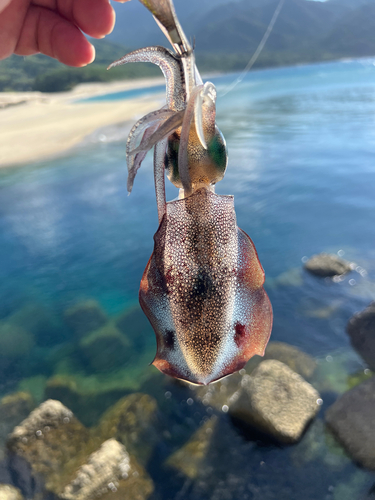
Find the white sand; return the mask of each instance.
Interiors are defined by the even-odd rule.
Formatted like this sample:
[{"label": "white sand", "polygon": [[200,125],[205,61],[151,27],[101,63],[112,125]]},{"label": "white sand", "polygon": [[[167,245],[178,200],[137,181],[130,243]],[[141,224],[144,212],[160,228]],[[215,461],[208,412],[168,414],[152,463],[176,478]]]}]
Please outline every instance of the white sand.
[{"label": "white sand", "polygon": [[155,85],[163,83],[163,78],[136,81],[84,84],[78,86],[71,92],[55,94],[45,94],[38,92],[16,93],[0,93],[0,167],[6,167],[23,164],[38,160],[52,157],[61,154],[80,142],[97,129],[109,125],[137,119],[147,113],[160,107],[160,101],[150,97],[143,97],[119,101],[108,101],[84,103],[74,103],[75,100],[102,94]]}]

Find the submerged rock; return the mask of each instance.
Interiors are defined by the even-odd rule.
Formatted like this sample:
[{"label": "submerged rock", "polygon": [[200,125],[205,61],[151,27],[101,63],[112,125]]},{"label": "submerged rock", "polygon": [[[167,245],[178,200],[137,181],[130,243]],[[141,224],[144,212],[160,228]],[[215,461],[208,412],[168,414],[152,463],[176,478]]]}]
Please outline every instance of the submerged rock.
[{"label": "submerged rock", "polygon": [[327,393],[331,395],[330,397],[343,393],[350,389],[350,385],[354,382],[350,373],[355,373],[363,368],[357,355],[349,346],[347,350],[342,350],[334,351],[317,359],[318,365],[312,379],[312,382],[315,388],[322,394]]},{"label": "submerged rock", "polygon": [[3,500],[23,500],[23,497],[21,493],[18,488],[16,488],[10,485],[0,484],[0,499]]},{"label": "submerged rock", "polygon": [[21,424],[14,429],[7,442],[9,468],[19,487],[27,498],[59,498],[69,500],[90,500],[97,498],[118,500],[137,499],[142,500],[147,498],[153,490],[153,483],[145,471],[118,441],[111,439],[103,443],[99,436],[85,428],[75,417],[71,411],[58,401],[48,400],[31,413]]},{"label": "submerged rock", "polygon": [[302,271],[300,267],[296,268],[292,268],[285,271],[276,277],[273,282],[274,286],[284,286],[299,287],[303,285],[303,280]]},{"label": "submerged rock", "polygon": [[104,326],[95,330],[83,337],[80,343],[80,349],[84,357],[94,372],[98,372],[110,371],[125,365],[132,354],[132,345],[128,338],[123,335],[114,325],[108,323]]},{"label": "submerged rock", "polygon": [[291,451],[290,457],[296,468],[297,467],[305,466],[312,462],[319,463],[336,472],[342,470],[346,466],[350,464],[350,459],[341,447],[327,430],[323,419],[316,418],[311,424],[301,440]]},{"label": "submerged rock", "polygon": [[371,377],[368,381],[364,382],[342,395],[326,412],[325,417],[327,424],[339,441],[354,460],[368,469],[375,470],[375,377]]},{"label": "submerged rock", "polygon": [[317,276],[324,277],[332,277],[336,275],[342,275],[347,273],[351,271],[351,263],[341,258],[334,254],[321,253],[311,257],[304,265],[304,268],[311,273]]},{"label": "submerged rock", "polygon": [[101,439],[115,438],[126,446],[126,448],[130,453],[135,455],[142,464],[146,464],[150,457],[156,444],[160,438],[160,425],[158,414],[157,402],[154,398],[146,394],[135,393],[121,399],[103,415],[96,430]]},{"label": "submerged rock", "polygon": [[[29,393],[23,392],[16,392],[18,393],[11,394],[4,397],[0,400],[0,462],[4,457],[5,445],[8,435],[14,428],[17,425],[26,418],[35,406],[33,399]],[[2,498],[0,494],[0,500]]]},{"label": "submerged rock", "polygon": [[80,466],[87,455],[93,451],[89,446],[94,447],[98,443],[92,442],[88,431],[74,416],[71,411],[58,401],[48,400],[42,404],[36,409],[10,434],[7,445],[9,452],[9,465],[12,475],[17,482],[17,486],[24,492],[27,497],[32,497],[37,493],[41,494],[46,490],[58,495],[70,479],[72,474]]},{"label": "submerged rock", "polygon": [[21,328],[24,328],[33,334],[38,345],[43,346],[51,346],[60,343],[65,339],[62,336],[62,330],[55,317],[46,309],[42,305],[34,303],[30,303],[25,305],[7,318],[8,322]]},{"label": "submerged rock", "polygon": [[142,348],[146,345],[154,342],[154,332],[147,318],[140,307],[137,306],[122,313],[115,321],[117,327],[124,335],[132,340],[136,346]]},{"label": "submerged rock", "polygon": [[233,402],[229,408],[230,415],[252,426],[284,443],[292,443],[299,440],[307,425],[314,417],[319,410],[320,397],[318,392],[299,375],[284,364],[276,360],[265,360],[257,367],[250,376],[244,376],[241,385],[241,390],[233,396]]},{"label": "submerged rock", "polygon": [[184,475],[193,480],[197,478],[203,463],[207,456],[218,420],[217,416],[213,415],[210,419],[205,422],[193,435],[186,444],[171,455],[166,461],[166,465],[175,469],[183,473]]},{"label": "submerged rock", "polygon": [[306,379],[310,379],[314,373],[317,366],[315,359],[294,346],[281,342],[272,341],[268,345],[265,352],[264,359],[274,359],[283,363]]},{"label": "submerged rock", "polygon": [[35,343],[34,336],[28,331],[18,326],[8,322],[0,322],[0,363],[4,364],[20,358],[29,353],[29,351],[33,348]]},{"label": "submerged rock", "polygon": [[83,301],[68,309],[64,313],[64,318],[66,322],[76,335],[80,336],[97,329],[105,325],[108,319],[105,313],[96,300],[86,300],[88,301]]},{"label": "submerged rock", "polygon": [[375,371],[375,302],[372,302],[367,308],[353,316],[349,321],[347,327],[347,333],[349,334],[352,346],[364,360],[373,371]]},{"label": "submerged rock", "polygon": [[109,499],[118,500],[140,500],[147,499],[153,491],[153,483],[144,470],[129,455],[124,445],[113,439],[109,439],[102,444],[99,449],[90,455],[87,461],[79,470],[75,478],[64,490],[60,498],[66,500],[91,500],[99,497],[103,500]]},{"label": "submerged rock", "polygon": [[59,374],[52,377],[47,381],[45,392],[45,399],[57,399],[67,406],[72,409],[81,422],[88,426],[96,425],[99,419],[104,412],[121,398],[140,389],[141,385],[151,378],[159,377],[159,373],[147,364],[147,359],[139,361],[136,365],[128,365],[121,369],[107,373],[100,373],[87,376],[83,374]]}]

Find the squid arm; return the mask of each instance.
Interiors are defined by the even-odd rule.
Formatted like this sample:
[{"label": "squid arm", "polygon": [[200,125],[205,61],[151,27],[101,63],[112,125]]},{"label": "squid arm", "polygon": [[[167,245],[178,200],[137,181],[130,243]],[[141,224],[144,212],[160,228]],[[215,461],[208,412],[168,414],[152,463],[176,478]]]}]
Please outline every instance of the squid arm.
[{"label": "squid arm", "polygon": [[147,151],[153,147],[158,142],[166,138],[182,124],[186,112],[182,111],[177,112],[172,112],[173,114],[159,125],[156,131],[146,140],[141,142],[139,146],[133,150],[128,153],[131,155],[133,155],[141,151]]},{"label": "squid arm", "polygon": [[[179,173],[184,189],[187,193],[191,192],[191,183],[188,168],[188,149],[190,129],[194,117],[197,136],[203,149],[207,150],[207,145],[204,133],[202,110],[204,104],[210,103],[210,109],[215,108],[216,92],[214,85],[208,81],[205,85],[194,85],[191,89],[190,96],[187,100],[187,88],[183,63],[183,58],[189,58],[191,65],[193,57],[192,53],[179,57],[162,47],[147,47],[132,52],[111,64],[108,69],[131,62],[150,62],[160,67],[166,80],[167,105],[169,109],[163,109],[150,113],[138,121],[131,130],[127,142],[126,152],[129,175],[127,187],[130,194],[136,174],[145,156],[145,153],[159,141],[166,137],[183,125],[181,133],[184,139],[180,142],[179,155]],[[137,148],[136,145],[142,134],[144,134]],[[215,110],[212,117],[215,122]]]},{"label": "squid arm", "polygon": [[184,109],[185,105],[186,85],[185,80],[181,71],[181,63],[180,59],[171,53],[168,49],[158,46],[153,47],[147,47],[133,51],[111,64],[108,69],[132,62],[148,62],[159,66],[166,80],[166,84],[167,104],[168,108],[177,111]]},{"label": "squid arm", "polygon": [[137,143],[143,134],[141,145],[149,140],[149,136],[163,123],[169,118],[173,116],[175,112],[168,109],[160,109],[160,110],[152,112],[138,120],[131,130],[128,137],[126,147],[126,157],[128,168],[128,182],[127,186],[129,194],[131,192],[135,176],[149,148],[142,148],[138,151],[135,151]]}]

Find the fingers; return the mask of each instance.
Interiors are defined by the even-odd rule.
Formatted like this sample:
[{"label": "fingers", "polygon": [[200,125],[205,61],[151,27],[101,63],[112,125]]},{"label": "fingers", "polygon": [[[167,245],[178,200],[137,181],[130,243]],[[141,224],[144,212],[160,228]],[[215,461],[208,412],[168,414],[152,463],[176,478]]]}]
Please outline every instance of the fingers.
[{"label": "fingers", "polygon": [[0,60],[10,56],[14,51],[18,41],[19,35],[22,29],[23,24],[27,11],[29,3],[29,0],[12,0],[0,14]]},{"label": "fingers", "polygon": [[[73,66],[82,66],[91,63],[95,56],[95,49],[86,39],[82,33],[83,32],[95,38],[102,38],[113,30],[115,19],[115,13],[108,0],[0,0],[0,59],[7,57],[13,53],[20,55],[29,55],[40,52],[56,58],[62,63]],[[123,3],[129,0],[115,0]]]},{"label": "fingers", "polygon": [[86,65],[93,61],[95,57],[95,50],[78,28],[68,21],[57,14],[45,8],[31,6],[28,11],[19,38],[18,43],[14,52],[19,55],[29,55],[40,52],[47,55],[55,58],[64,64],[77,67]]},{"label": "fingers", "polygon": [[0,0],[0,12],[1,12],[7,7],[11,0]]}]

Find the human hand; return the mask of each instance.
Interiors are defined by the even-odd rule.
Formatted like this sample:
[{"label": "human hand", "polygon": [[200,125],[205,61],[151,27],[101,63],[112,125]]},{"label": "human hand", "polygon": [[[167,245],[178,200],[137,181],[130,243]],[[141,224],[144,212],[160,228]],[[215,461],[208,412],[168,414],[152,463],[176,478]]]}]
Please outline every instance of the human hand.
[{"label": "human hand", "polygon": [[[54,58],[67,65],[80,67],[88,64],[95,59],[95,49],[81,32],[95,38],[102,38],[113,30],[115,19],[115,13],[108,0],[0,0],[0,60],[13,54],[22,55],[30,55],[38,53],[42,53]],[[115,0],[123,3],[129,0]]]}]

